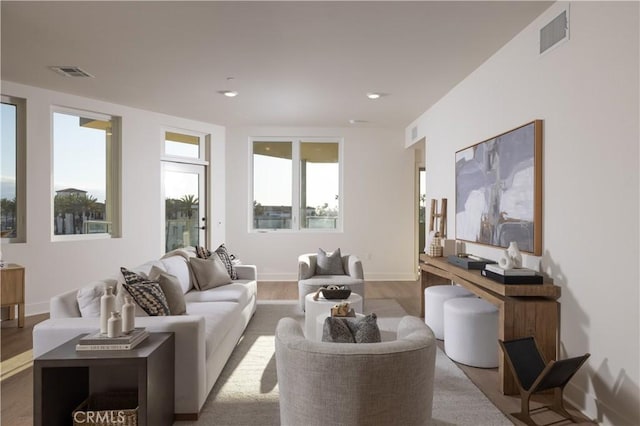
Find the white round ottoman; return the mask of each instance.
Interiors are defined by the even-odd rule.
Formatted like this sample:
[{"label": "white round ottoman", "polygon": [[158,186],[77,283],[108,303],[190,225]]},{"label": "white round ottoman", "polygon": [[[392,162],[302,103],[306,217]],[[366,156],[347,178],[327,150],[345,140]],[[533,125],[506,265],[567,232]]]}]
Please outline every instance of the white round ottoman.
[{"label": "white round ottoman", "polygon": [[444,314],[443,307],[445,301],[454,298],[475,296],[470,291],[459,285],[438,285],[426,287],[424,291],[425,305],[425,324],[430,327],[434,333],[435,337],[440,340],[444,339],[444,324],[443,326]]},{"label": "white round ottoman", "polygon": [[446,338],[444,344],[445,352],[452,360],[469,366],[485,368],[493,368],[498,367],[498,309],[493,305],[479,298],[458,298],[449,300],[444,303],[444,331]]}]

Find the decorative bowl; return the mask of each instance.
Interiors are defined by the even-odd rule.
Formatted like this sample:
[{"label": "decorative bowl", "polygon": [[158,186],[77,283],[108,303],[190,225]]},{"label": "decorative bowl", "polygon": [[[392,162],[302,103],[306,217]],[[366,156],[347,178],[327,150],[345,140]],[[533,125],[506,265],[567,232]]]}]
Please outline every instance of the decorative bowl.
[{"label": "decorative bowl", "polygon": [[351,290],[343,287],[339,289],[322,289],[321,291],[325,299],[346,299],[350,296],[351,292]]}]

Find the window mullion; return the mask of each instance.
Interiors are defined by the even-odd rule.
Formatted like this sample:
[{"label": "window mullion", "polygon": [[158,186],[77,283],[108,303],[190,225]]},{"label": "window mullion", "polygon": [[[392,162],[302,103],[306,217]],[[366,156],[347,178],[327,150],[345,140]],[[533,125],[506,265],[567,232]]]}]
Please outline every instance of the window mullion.
[{"label": "window mullion", "polygon": [[300,139],[292,139],[292,191],[292,229],[297,231],[301,229],[300,220],[300,154]]}]

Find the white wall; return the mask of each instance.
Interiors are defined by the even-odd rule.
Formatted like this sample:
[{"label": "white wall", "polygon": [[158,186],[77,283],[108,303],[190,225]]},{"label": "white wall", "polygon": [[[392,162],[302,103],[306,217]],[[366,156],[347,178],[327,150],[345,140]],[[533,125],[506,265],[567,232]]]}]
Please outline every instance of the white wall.
[{"label": "white wall", "polygon": [[[260,280],[297,280],[297,255],[308,252],[316,252],[319,247],[329,250],[339,247],[343,253],[356,254],[362,259],[366,280],[415,280],[415,267],[413,250],[414,232],[413,190],[414,166],[413,151],[403,148],[403,130],[338,128],[279,128],[251,127],[251,128],[227,128],[227,240],[229,249],[247,262],[257,264]],[[252,197],[250,193],[250,145],[248,139],[253,136],[335,136],[344,138],[343,179],[344,233],[278,231],[263,233],[249,232],[248,210]]]},{"label": "white wall", "polygon": [[[535,119],[544,119],[543,150],[543,246],[542,269],[562,288],[561,307],[561,357],[590,352],[592,357],[567,388],[567,396],[590,416],[605,424],[640,424],[639,401],[639,186],[639,3],[577,2],[570,5],[570,40],[541,56],[537,55],[538,29],[559,13],[564,4],[556,4],[406,129],[406,135],[415,125],[420,130],[417,139],[426,137],[427,198],[454,198],[454,152]],[[465,251],[496,259],[497,251],[485,247],[469,245]],[[449,214],[449,229],[455,229],[455,215]]]},{"label": "white wall", "polygon": [[[224,240],[224,212],[225,184],[224,180],[225,130],[220,126],[174,117],[3,81],[2,94],[27,99],[27,243],[3,244],[2,251],[6,261],[26,266],[26,311],[28,315],[48,311],[49,300],[52,296],[81,286],[91,281],[117,273],[120,266],[132,267],[163,254],[161,206],[160,161],[163,138],[162,127],[166,126],[191,130],[211,135],[212,145],[210,162],[212,166],[211,181],[212,193],[211,206],[215,223],[211,237],[211,245]],[[52,198],[51,109],[54,105],[104,113],[122,117],[122,238],[76,241],[51,241],[52,228],[51,203]]]}]

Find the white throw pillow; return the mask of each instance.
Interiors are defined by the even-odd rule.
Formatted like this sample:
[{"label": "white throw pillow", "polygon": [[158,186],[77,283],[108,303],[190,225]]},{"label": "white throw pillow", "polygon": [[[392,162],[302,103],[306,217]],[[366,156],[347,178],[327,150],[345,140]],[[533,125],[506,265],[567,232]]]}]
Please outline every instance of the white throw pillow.
[{"label": "white throw pillow", "polygon": [[109,283],[102,281],[97,281],[79,289],[76,297],[79,309],[82,317],[100,317],[100,300],[105,291],[105,287],[109,285],[115,289],[115,282]]}]

